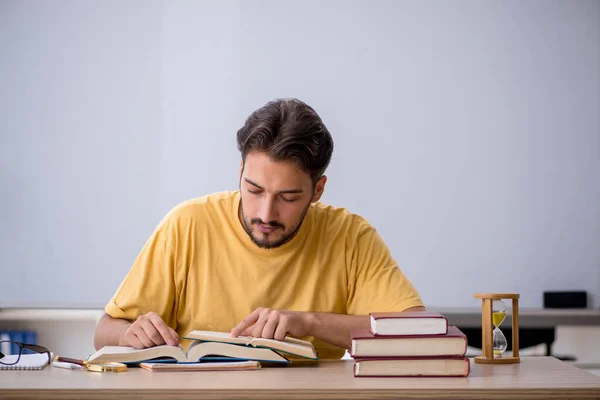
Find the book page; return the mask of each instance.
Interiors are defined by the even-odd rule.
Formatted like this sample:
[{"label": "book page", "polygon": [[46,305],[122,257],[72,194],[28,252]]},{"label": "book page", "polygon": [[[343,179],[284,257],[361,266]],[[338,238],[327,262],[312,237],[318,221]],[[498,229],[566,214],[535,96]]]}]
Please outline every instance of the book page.
[{"label": "book page", "polygon": [[317,358],[317,356],[312,343],[298,339],[287,337],[284,341],[280,341],[273,339],[257,338],[253,338],[250,343],[251,345],[256,346],[265,347],[287,352],[292,354],[309,358]]},{"label": "book page", "polygon": [[181,345],[177,346],[162,345],[153,347],[141,349],[137,349],[133,347],[125,346],[105,346],[89,357],[87,361],[90,362],[94,361],[101,362],[109,361],[130,362],[134,362],[140,360],[157,358],[158,357],[172,357],[180,361],[184,361],[186,357],[185,355],[185,351]]},{"label": "book page", "polygon": [[[158,350],[159,353],[162,348],[171,348],[174,346],[163,345],[159,346],[155,346],[150,348],[141,349],[137,349],[133,347],[125,346],[105,346],[92,355],[90,359],[98,358],[97,357],[104,354],[126,354],[147,351],[151,349]],[[180,344],[179,349],[184,350]]]},{"label": "book page", "polygon": [[190,332],[183,337],[186,339],[223,342],[230,343],[249,344],[252,338],[247,336],[243,336],[233,337],[229,332],[205,331],[195,330]]},{"label": "book page", "polygon": [[257,347],[264,347],[274,349],[309,358],[316,359],[317,355],[311,342],[306,341],[299,339],[287,337],[282,341],[273,339],[257,338],[246,336],[232,337],[228,332],[201,331],[195,330],[184,336],[185,339],[199,340],[204,341],[213,341],[237,344],[249,345]]}]

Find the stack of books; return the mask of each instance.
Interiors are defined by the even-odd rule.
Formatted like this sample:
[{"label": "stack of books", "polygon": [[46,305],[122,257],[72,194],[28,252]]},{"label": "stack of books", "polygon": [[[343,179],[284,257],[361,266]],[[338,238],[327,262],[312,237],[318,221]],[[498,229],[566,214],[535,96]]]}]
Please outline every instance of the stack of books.
[{"label": "stack of books", "polygon": [[467,349],[467,336],[455,326],[449,326],[446,317],[435,311],[423,311],[421,312],[384,313],[370,313],[371,323],[370,329],[352,331],[352,345],[350,354],[354,361],[354,376],[359,377],[467,377],[470,371],[470,362],[465,356]]}]

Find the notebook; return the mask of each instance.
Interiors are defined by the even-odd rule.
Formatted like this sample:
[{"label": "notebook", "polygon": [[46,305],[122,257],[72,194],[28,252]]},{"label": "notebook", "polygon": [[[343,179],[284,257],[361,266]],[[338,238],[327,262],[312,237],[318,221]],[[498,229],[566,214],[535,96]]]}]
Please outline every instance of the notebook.
[{"label": "notebook", "polygon": [[[18,363],[12,365],[8,365],[0,364],[0,370],[40,370],[49,364],[49,359],[47,354],[22,354]],[[19,355],[8,355],[2,358],[2,362],[7,363],[11,363],[16,361]]]},{"label": "notebook", "polygon": [[226,362],[216,362],[194,363],[172,364],[174,363],[158,363],[146,362],[140,363],[140,366],[145,369],[151,371],[225,371],[229,370],[233,371],[240,370],[254,370],[261,369],[261,365],[258,361],[248,360],[250,361]]}]

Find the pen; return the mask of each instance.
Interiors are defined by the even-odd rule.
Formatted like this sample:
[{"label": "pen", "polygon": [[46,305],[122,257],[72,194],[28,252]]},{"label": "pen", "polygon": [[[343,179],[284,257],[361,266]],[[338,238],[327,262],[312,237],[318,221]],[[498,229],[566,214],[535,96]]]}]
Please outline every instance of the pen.
[{"label": "pen", "polygon": [[67,369],[82,369],[83,367],[79,365],[71,363],[57,361],[53,361],[52,364],[55,367]]}]

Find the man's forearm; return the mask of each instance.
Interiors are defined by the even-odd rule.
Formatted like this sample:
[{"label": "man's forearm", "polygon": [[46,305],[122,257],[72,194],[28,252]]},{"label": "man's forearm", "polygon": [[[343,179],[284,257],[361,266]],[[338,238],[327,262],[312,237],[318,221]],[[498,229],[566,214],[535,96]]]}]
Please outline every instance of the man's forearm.
[{"label": "man's forearm", "polygon": [[308,313],[311,320],[309,334],[330,344],[346,349],[350,349],[351,345],[351,331],[357,329],[368,329],[370,326],[370,317],[366,315],[359,316],[355,315],[350,315],[327,313]]},{"label": "man's forearm", "polygon": [[113,318],[108,314],[104,314],[101,318],[97,325],[94,338],[94,345],[97,350],[105,346],[125,345],[123,341],[124,333],[131,324],[131,322],[126,320]]},{"label": "man's forearm", "polygon": [[[370,316],[366,315],[350,315],[327,313],[306,313],[310,322],[309,335],[317,338],[329,343],[348,350],[351,348],[352,341],[351,338],[351,331],[357,329],[370,329]],[[410,307],[403,311],[425,311],[426,307]]]}]

